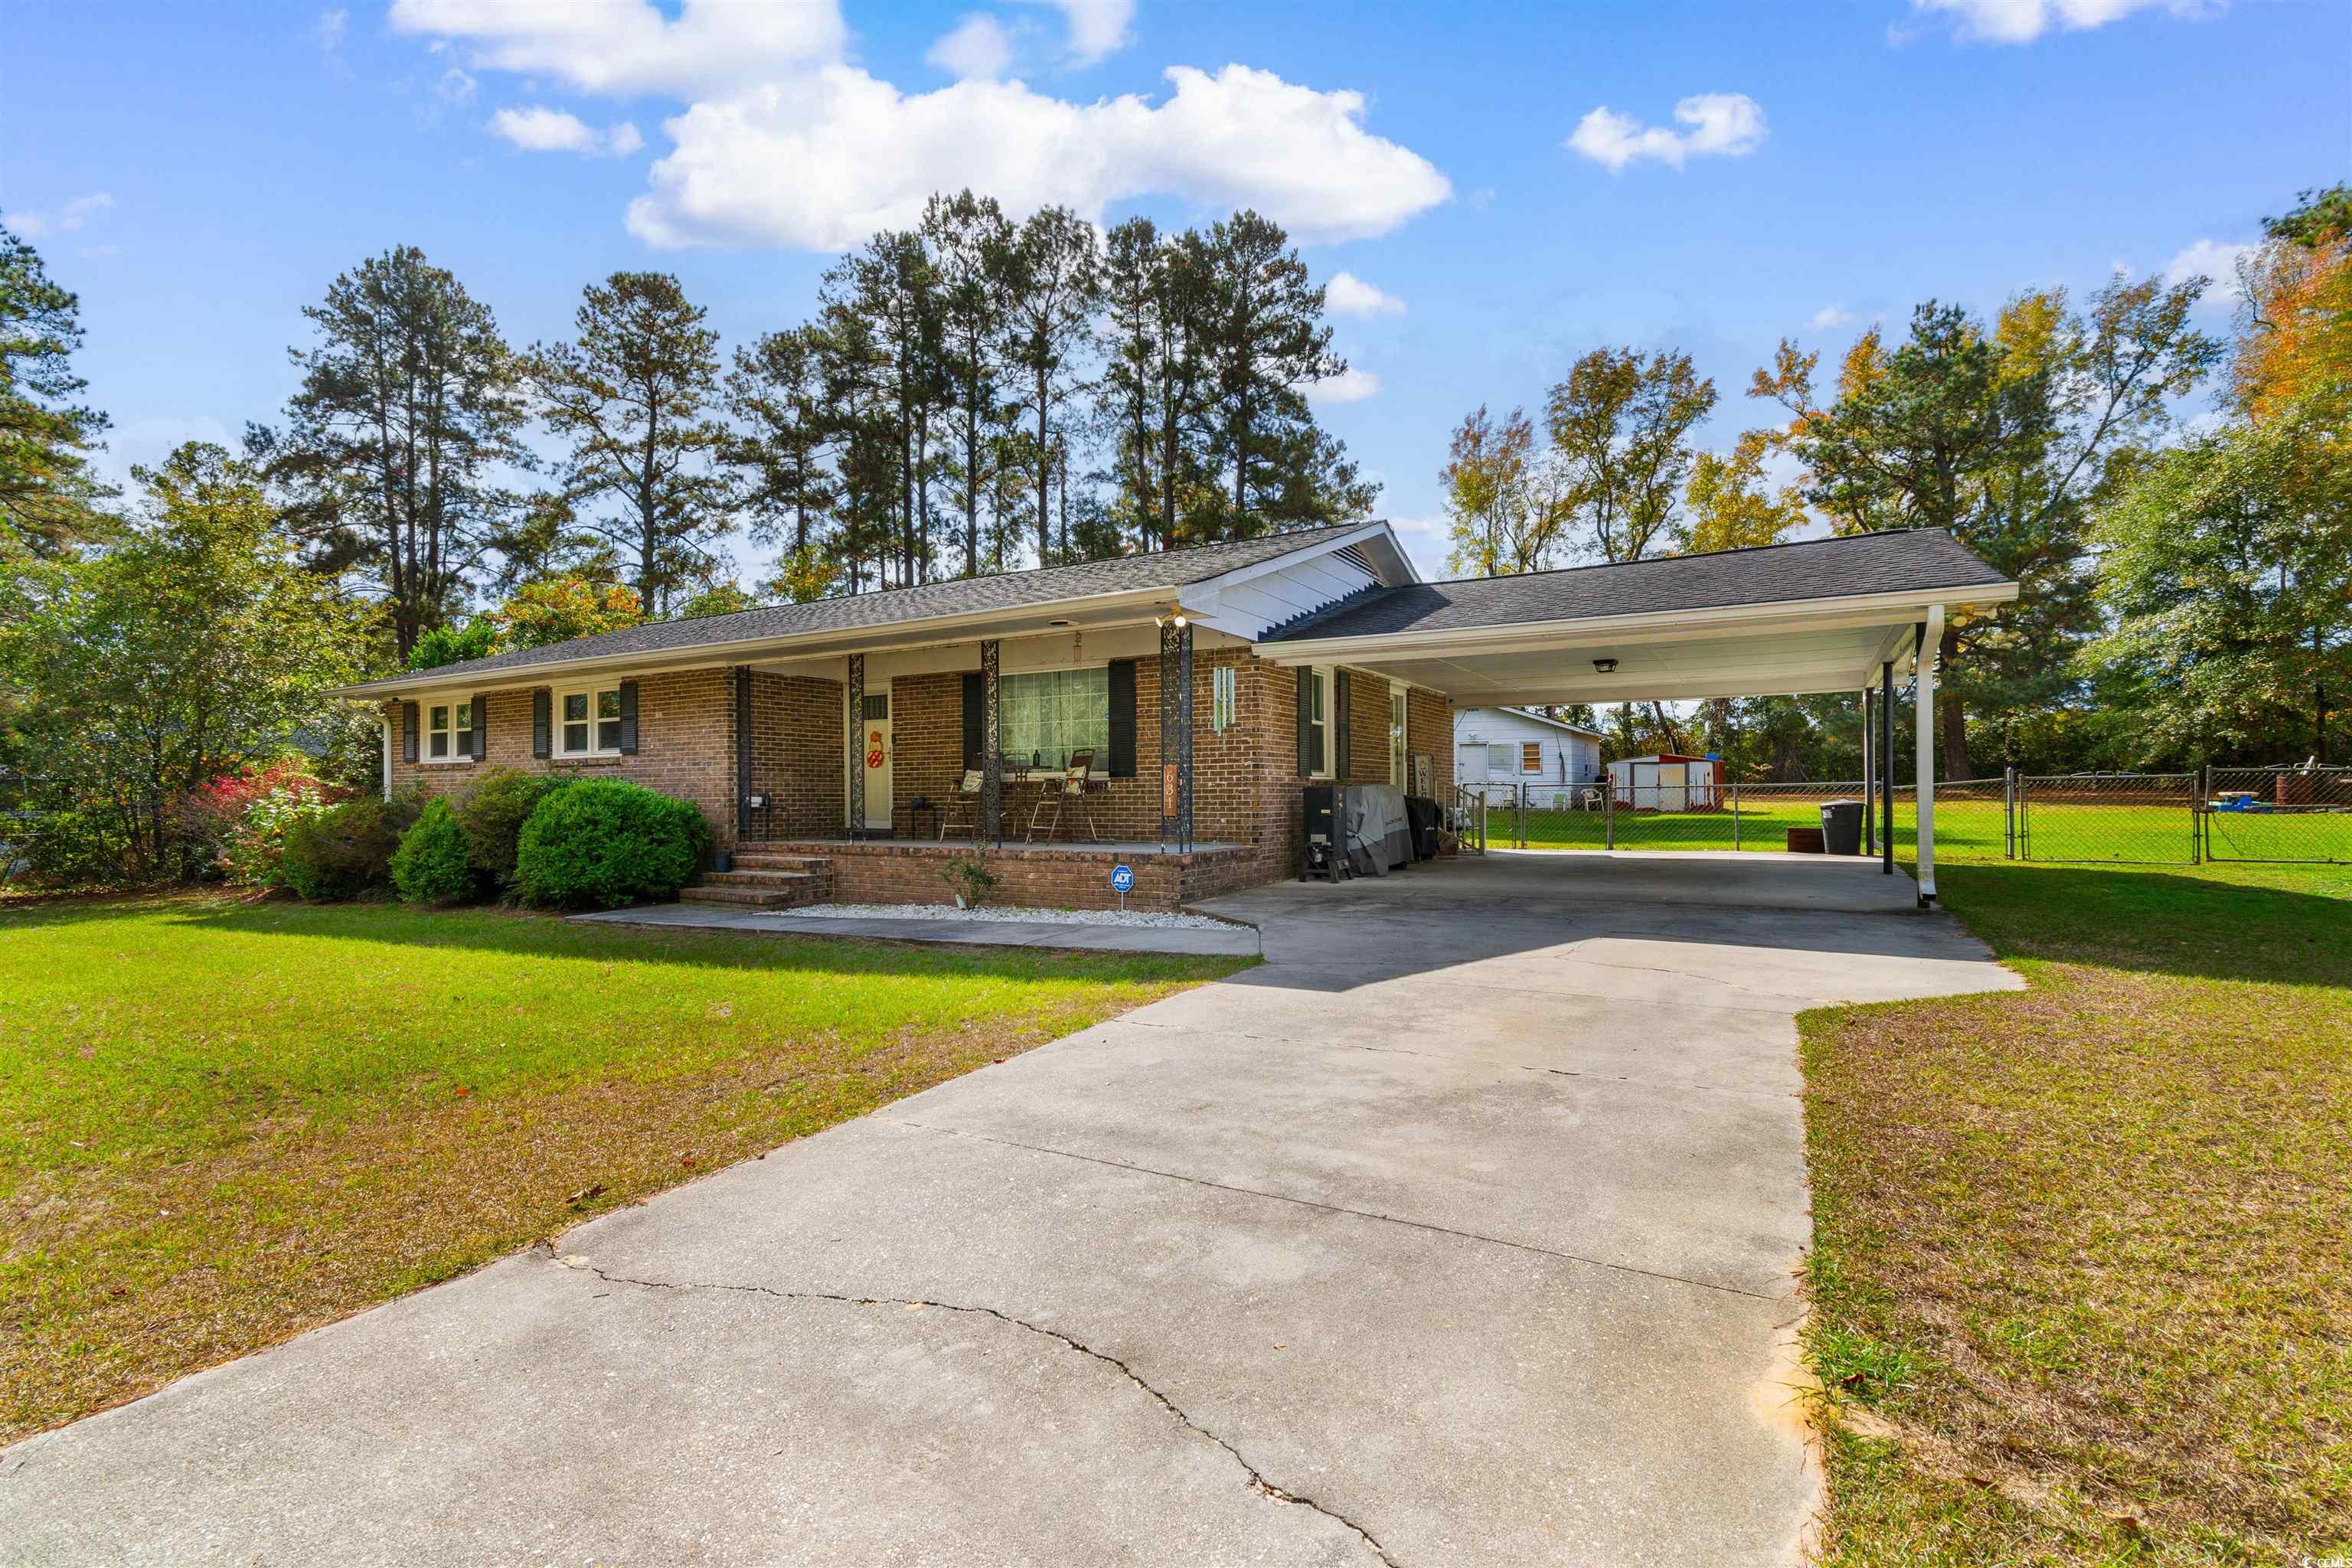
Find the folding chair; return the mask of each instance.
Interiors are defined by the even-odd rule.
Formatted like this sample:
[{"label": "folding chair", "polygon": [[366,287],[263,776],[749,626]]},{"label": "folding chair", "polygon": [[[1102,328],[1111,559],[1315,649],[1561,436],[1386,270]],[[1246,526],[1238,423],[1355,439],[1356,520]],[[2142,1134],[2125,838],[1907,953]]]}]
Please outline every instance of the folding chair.
[{"label": "folding chair", "polygon": [[956,794],[942,815],[939,837],[942,843],[953,828],[961,827],[969,831],[976,843],[980,838],[980,804],[983,790],[982,769],[970,768],[965,771]]},{"label": "folding chair", "polygon": [[1087,787],[1094,751],[1090,748],[1074,752],[1060,777],[1043,790],[1032,816],[1026,839],[1034,842],[1041,821],[1045,825],[1046,840],[1050,843],[1057,832],[1061,815],[1066,804],[1073,803],[1085,819],[1090,837],[1100,837],[1092,816]]}]

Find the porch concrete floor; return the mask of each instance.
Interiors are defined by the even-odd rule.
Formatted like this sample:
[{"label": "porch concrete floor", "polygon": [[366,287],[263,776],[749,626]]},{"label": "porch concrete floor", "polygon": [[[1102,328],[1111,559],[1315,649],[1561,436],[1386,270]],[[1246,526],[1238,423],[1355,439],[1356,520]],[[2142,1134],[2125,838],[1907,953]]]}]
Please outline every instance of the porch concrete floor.
[{"label": "porch concrete floor", "polygon": [[1888,912],[1867,868],[1531,855],[1445,861],[1339,886],[1274,884],[1207,905],[1262,925],[1268,963],[979,1071],[574,1230],[559,1240],[0,1453],[0,1533],[13,1563],[483,1563],[1161,1564],[1794,1564],[1816,1495],[1787,1347],[1799,1310],[1791,1272],[1809,1237],[1792,1016],[1806,1006],[2019,985],[1945,915]]}]

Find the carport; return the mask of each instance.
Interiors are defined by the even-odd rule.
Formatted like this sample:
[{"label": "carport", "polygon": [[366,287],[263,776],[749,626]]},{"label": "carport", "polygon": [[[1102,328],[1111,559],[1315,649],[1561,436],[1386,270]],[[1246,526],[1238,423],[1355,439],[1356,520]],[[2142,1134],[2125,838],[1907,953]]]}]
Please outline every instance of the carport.
[{"label": "carport", "polygon": [[1915,676],[1917,899],[1934,900],[1935,658],[1948,620],[2015,599],[2019,589],[1943,530],[1927,529],[1826,538],[1751,549],[1371,590],[1266,635],[1256,653],[1283,665],[1346,665],[1446,695],[1458,708],[1876,692],[1877,724],[1870,747],[1883,789],[1882,873],[1893,874],[1893,717],[1898,675]]}]

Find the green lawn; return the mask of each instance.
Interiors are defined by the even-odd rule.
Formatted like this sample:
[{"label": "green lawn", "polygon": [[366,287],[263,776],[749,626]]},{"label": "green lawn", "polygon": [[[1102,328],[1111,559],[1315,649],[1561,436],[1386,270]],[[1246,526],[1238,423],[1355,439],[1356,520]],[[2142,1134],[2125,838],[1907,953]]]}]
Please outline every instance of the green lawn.
[{"label": "green lawn", "polygon": [[[2049,862],[2184,864],[2197,852],[2187,806],[2031,804],[2024,814],[2025,858]],[[1738,812],[1617,812],[1612,819],[1616,848],[1782,851],[1789,826],[1818,827],[1820,801],[1837,796],[1742,795]],[[2212,853],[2234,860],[2261,861],[2307,858],[2352,862],[2352,813],[2280,815],[2215,813],[2207,819]],[[1961,796],[1939,796],[1935,809],[1937,862],[2006,858],[2006,813],[1997,792],[1980,791]],[[1530,807],[1527,820],[1527,847],[1540,849],[1601,848],[1612,827],[1599,812],[1549,809]],[[1897,799],[1895,835],[1897,855],[1907,859],[1916,847],[1916,812],[1909,799]],[[1498,848],[1515,846],[1518,819],[1507,806],[1489,811],[1489,844]]]},{"label": "green lawn", "polygon": [[1956,865],[1938,877],[1945,902],[2032,984],[2024,994],[1821,1011],[1801,1019],[1816,1237],[1806,1276],[1812,1309],[1804,1335],[1832,1405],[1823,1561],[1837,1565],[2274,1563],[2339,1559],[2352,1548],[2352,868],[2126,868]]},{"label": "green lawn", "polygon": [[1239,966],[1234,961],[965,949],[577,927],[541,916],[180,898],[0,904],[0,1204],[9,1240],[0,1258],[0,1438],[85,1415],[177,1376],[523,1247],[578,1221]]}]

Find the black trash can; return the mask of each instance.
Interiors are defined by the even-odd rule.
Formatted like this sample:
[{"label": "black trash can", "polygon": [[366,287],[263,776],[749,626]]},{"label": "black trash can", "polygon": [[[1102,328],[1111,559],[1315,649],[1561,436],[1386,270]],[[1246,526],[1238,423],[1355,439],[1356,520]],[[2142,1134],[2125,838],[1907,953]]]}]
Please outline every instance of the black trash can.
[{"label": "black trash can", "polygon": [[1833,856],[1855,856],[1860,854],[1864,807],[1864,803],[1856,800],[1838,800],[1824,803],[1819,807],[1824,853]]}]

